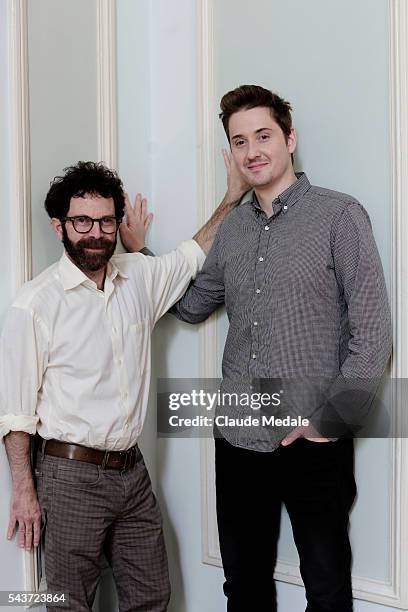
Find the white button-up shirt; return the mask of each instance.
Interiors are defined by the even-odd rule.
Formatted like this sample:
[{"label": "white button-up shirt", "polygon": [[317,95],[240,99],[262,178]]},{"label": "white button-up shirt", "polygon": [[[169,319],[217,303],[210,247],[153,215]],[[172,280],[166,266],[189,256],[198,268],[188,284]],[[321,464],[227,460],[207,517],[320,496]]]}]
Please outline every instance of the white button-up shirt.
[{"label": "white button-up shirt", "polygon": [[64,254],[61,259],[23,287],[9,310],[2,332],[0,347],[0,437],[12,431],[22,431],[33,434],[37,431],[45,439],[54,439],[106,450],[124,450],[134,445],[142,429],[147,407],[150,377],[151,332],[156,322],[181,296],[204,262],[205,255],[196,242],[192,240],[182,243],[175,251],[160,257],[147,257],[138,253],[114,255],[109,263],[103,292]]}]

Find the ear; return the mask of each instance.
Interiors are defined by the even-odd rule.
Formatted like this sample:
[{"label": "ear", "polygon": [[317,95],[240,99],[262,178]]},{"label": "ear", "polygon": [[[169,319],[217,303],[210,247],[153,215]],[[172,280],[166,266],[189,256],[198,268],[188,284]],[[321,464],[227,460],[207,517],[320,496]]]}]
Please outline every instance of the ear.
[{"label": "ear", "polygon": [[60,219],[56,218],[52,218],[51,220],[51,224],[54,231],[58,239],[61,241],[63,240],[62,223]]},{"label": "ear", "polygon": [[297,137],[296,132],[294,128],[291,128],[287,141],[287,146],[289,154],[293,154],[296,148],[297,142]]}]

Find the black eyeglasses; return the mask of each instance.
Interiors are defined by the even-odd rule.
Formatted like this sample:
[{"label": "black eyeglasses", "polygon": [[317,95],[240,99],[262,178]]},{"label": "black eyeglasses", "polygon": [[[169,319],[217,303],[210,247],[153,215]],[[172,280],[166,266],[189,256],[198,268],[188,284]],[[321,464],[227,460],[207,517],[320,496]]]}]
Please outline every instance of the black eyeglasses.
[{"label": "black eyeglasses", "polygon": [[88,216],[81,215],[81,216],[64,217],[61,221],[70,221],[72,224],[75,231],[84,234],[90,232],[93,227],[95,222],[99,223],[100,231],[106,234],[112,234],[116,232],[122,220],[123,219],[112,216],[106,216],[99,218],[92,218]]}]

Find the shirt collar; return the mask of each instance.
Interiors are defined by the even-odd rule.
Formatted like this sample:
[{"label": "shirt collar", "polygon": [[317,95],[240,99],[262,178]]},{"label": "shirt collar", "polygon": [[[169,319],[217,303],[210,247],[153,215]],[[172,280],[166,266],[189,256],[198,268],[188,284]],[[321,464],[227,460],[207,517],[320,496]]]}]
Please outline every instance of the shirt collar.
[{"label": "shirt collar", "polygon": [[[301,172],[296,174],[297,180],[279,195],[273,202],[274,215],[286,206],[285,210],[296,203],[311,187],[310,183],[305,173]],[[255,190],[252,190],[245,198],[242,202],[249,202],[255,209],[262,210],[256,197]]]},{"label": "shirt collar", "polygon": [[[86,282],[92,282],[68,257],[65,250],[59,262],[59,274],[64,290],[70,290]],[[128,276],[118,268],[116,264],[112,260],[108,262],[107,271],[107,277],[111,282],[118,276],[124,278],[128,278]]]}]

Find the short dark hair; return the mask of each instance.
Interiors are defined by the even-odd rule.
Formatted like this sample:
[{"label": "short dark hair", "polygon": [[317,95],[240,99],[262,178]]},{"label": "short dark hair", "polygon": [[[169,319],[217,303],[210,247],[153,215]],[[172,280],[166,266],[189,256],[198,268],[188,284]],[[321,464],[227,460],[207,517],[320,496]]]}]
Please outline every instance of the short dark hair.
[{"label": "short dark hair", "polygon": [[125,199],[122,181],[114,170],[107,168],[104,164],[90,161],[80,161],[75,165],[63,169],[64,175],[55,177],[51,183],[50,188],[45,199],[45,208],[50,218],[56,218],[61,219],[67,216],[70,205],[70,201],[72,197],[83,197],[87,194],[94,195],[98,195],[107,198],[112,197],[114,201],[115,211],[116,218],[122,218],[124,213]]},{"label": "short dark hair", "polygon": [[229,120],[233,113],[243,110],[247,110],[258,107],[264,107],[269,109],[273,118],[281,128],[287,142],[292,126],[291,105],[277,94],[258,85],[242,85],[222,96],[220,104],[221,112],[219,116],[222,121],[228,140],[230,140],[229,133]]}]

